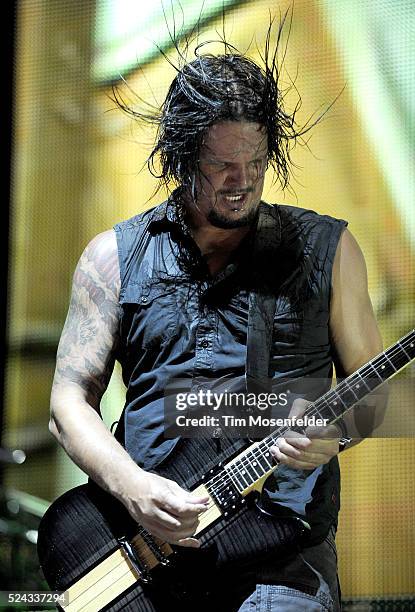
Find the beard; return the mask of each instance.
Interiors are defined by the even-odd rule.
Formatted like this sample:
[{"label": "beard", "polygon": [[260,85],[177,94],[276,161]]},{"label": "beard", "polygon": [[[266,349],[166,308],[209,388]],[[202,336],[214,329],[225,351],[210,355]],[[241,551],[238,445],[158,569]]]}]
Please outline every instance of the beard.
[{"label": "beard", "polygon": [[225,214],[222,213],[215,208],[213,208],[208,212],[207,217],[208,221],[215,227],[222,229],[234,229],[242,227],[250,226],[254,221],[257,215],[258,209],[257,207],[252,207],[243,214],[236,218],[230,218]]}]

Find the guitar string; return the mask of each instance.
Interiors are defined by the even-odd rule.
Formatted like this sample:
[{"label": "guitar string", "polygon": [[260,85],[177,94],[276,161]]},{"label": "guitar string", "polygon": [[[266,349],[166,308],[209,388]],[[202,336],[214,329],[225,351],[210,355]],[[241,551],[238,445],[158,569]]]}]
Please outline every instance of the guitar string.
[{"label": "guitar string", "polygon": [[[331,414],[338,418],[340,416],[333,411],[330,405],[330,401],[335,397],[337,402],[340,388],[340,396],[344,386],[346,390],[352,392],[356,399],[358,401],[386,381],[382,377],[378,376],[379,380],[375,387],[371,387],[366,384],[362,378],[365,369],[363,366],[362,368],[350,376],[346,384],[341,383],[336,387],[314,403],[306,412],[307,416],[316,415],[320,416],[328,408]],[[283,432],[279,429],[265,439],[258,443],[255,447],[250,449],[239,459],[235,463],[230,465],[227,469],[231,476],[237,475],[238,471],[238,463],[240,464],[246,474],[246,468],[251,459],[256,461],[261,458],[265,460],[269,468],[272,467],[267,459],[268,453],[263,454],[263,450],[268,451],[269,447],[275,443],[275,438],[281,436]],[[362,386],[360,381],[357,386],[355,384],[360,377],[366,387],[364,395],[357,396],[352,387],[356,388]],[[414,358],[406,354],[409,360],[405,359],[403,365],[395,362],[398,367],[393,369],[397,371],[403,367],[403,366]],[[385,354],[374,358],[371,363],[377,363],[378,367]],[[245,477],[244,479],[248,486],[251,486],[257,480],[256,477],[250,484]],[[393,351],[388,350],[387,352],[388,356],[393,358]],[[400,356],[403,354],[399,350],[394,353],[398,352]],[[216,485],[218,481],[216,483],[212,478],[213,485]],[[252,472],[256,473],[255,465]],[[389,361],[387,356],[385,361]],[[347,411],[347,407],[342,414]],[[334,418],[331,422],[336,422]],[[288,427],[285,431],[288,431]],[[265,446],[265,449],[261,448]]]},{"label": "guitar string", "polygon": [[[384,352],[378,355],[347,378],[314,402],[307,410],[307,416],[321,416],[324,410],[330,410],[330,415],[335,417],[330,422],[332,423],[349,409],[347,407],[339,414],[330,407],[331,402],[335,405],[345,390],[353,393],[357,402],[386,381],[376,372],[376,368],[381,369],[384,364],[390,362],[389,357],[394,359],[397,354],[403,358],[403,364],[397,363],[397,371],[413,359],[405,351],[414,341],[415,330],[413,330]],[[223,472],[213,477],[206,483],[213,494],[220,495],[229,486],[230,482],[235,485],[239,493],[250,487],[265,474],[259,474],[255,468],[260,458],[267,463],[270,470],[276,468],[268,460],[270,446],[274,445],[277,438],[283,436],[290,428],[278,428],[269,436],[260,442],[253,448],[246,450],[243,456],[227,466]],[[378,378],[377,385],[372,388],[365,384],[364,377],[374,369]],[[360,378],[367,389],[364,394],[359,397],[354,392],[351,386]],[[247,486],[240,490],[241,482],[241,475]],[[255,477],[253,481],[251,471]],[[252,465],[254,460],[256,464]]]},{"label": "guitar string", "polygon": [[[121,559],[103,576],[96,581],[92,586],[95,586],[104,580],[122,564],[127,564],[128,570],[118,578],[115,582],[111,583],[111,588],[115,585],[127,575],[131,570],[125,557],[121,557]],[[73,606],[78,598],[83,596],[87,591],[91,589],[91,584],[87,584],[85,588],[72,599],[69,602],[69,606]],[[80,607],[76,608],[77,612],[81,612],[85,609],[90,605],[92,601],[95,601],[97,597],[96,593],[93,593],[92,599],[91,599]],[[99,592],[98,596],[105,592],[109,588],[106,586]],[[69,591],[75,587],[77,583],[75,583],[65,591],[65,593]],[[99,567],[99,565],[91,569],[89,573],[91,573]],[[81,581],[86,578],[89,574],[85,574],[80,580]]]},{"label": "guitar string", "polygon": [[[246,451],[243,456],[239,458],[225,468],[226,471],[208,481],[209,488],[215,494],[220,495],[229,485],[229,477],[238,490],[245,480],[246,486],[243,486],[242,491],[250,487],[269,471],[275,468],[269,460],[269,448],[276,443],[277,439],[285,434],[291,428],[287,427],[285,429],[281,428],[275,431],[265,439]],[[315,415],[320,416],[329,409],[332,416],[337,417],[331,420],[332,424],[340,415],[331,409],[330,402],[333,398],[337,398],[335,403],[338,403],[338,397],[339,393],[335,393],[316,401],[313,405],[309,407],[305,414],[309,417]],[[357,396],[351,388],[350,384],[346,384],[346,391],[351,391],[354,395],[357,402],[376,388],[369,388],[363,395]],[[266,468],[262,474],[256,469],[258,464],[263,471],[264,463]],[[379,378],[378,387],[384,381]],[[346,408],[341,414],[345,413],[349,409]],[[344,404],[340,399],[340,404]]]},{"label": "guitar string", "polygon": [[[111,583],[111,589],[113,590],[114,586],[121,581],[132,571],[129,565],[126,557],[122,557],[119,562],[114,565],[109,572],[108,572],[97,581],[94,586],[105,579],[107,579],[109,574],[115,571],[120,565],[124,564],[128,565],[126,571],[121,575],[120,575],[116,581]],[[139,525],[139,534],[142,539],[142,541],[156,561],[156,566],[160,564],[160,562],[157,558],[156,554],[153,552],[141,533],[146,532],[151,538],[151,534],[143,526]],[[91,600],[83,604],[81,608],[77,608],[77,612],[82,612],[82,610],[87,610],[92,601],[96,601],[97,595],[95,591]],[[91,587],[90,583],[83,591],[77,594],[76,598],[71,601],[70,604],[74,604],[78,598],[84,595]],[[107,584],[98,594],[98,596],[103,594],[108,588]],[[205,515],[210,509],[214,507],[213,503],[206,512],[202,513]],[[167,542],[163,542],[163,544],[167,544]]]},{"label": "guitar string", "polygon": [[[327,404],[334,398],[335,398],[344,391],[350,391],[354,394],[350,384],[352,380],[361,378],[367,373],[371,371],[375,368],[384,364],[381,362],[389,362],[388,357],[394,358],[397,354],[399,355],[403,352],[399,350],[399,346],[397,346],[395,352],[391,351],[390,352],[386,351],[380,356],[376,357],[368,364],[356,372],[346,379],[349,382],[343,381],[335,387],[336,392],[330,391],[312,405],[306,413],[311,415],[316,414],[321,414],[321,411],[314,405],[319,401]],[[260,442],[253,448],[249,450],[243,456],[241,462],[244,466],[244,462],[249,465],[250,458],[246,455],[252,455],[252,458],[258,459],[263,457],[261,445],[265,447],[268,451],[268,444],[272,444],[276,442],[275,432]],[[203,512],[202,516],[206,518],[216,513],[216,505],[214,501],[210,501],[207,509]],[[379,377],[379,383],[372,389],[368,386],[368,391],[362,397],[356,397],[357,401],[382,384],[385,380]],[[238,472],[237,466],[231,466],[227,467],[227,471],[232,480],[232,475]],[[212,483],[216,486],[220,480],[224,480],[227,476],[223,475],[224,476],[214,478],[206,484]],[[390,365],[395,371],[400,368],[398,363]],[[330,407],[328,404],[328,407],[334,416],[338,416]],[[409,363],[412,359],[411,357],[408,362],[406,358],[403,363]],[[404,347],[407,348],[411,345],[408,340],[408,346]],[[148,546],[147,542],[143,539],[144,543]],[[394,365],[398,366],[395,370]],[[287,427],[284,431],[288,431]],[[269,469],[272,469],[272,464]]]},{"label": "guitar string", "polygon": [[[361,378],[364,371],[363,370],[350,376],[347,384],[339,385],[335,388],[336,392],[330,392],[315,402],[314,406],[310,406],[306,413],[309,416],[316,414],[320,416],[324,411],[330,410],[332,416],[338,417],[339,415],[331,409],[330,402],[338,397],[342,393],[344,387],[355,395],[357,401],[364,396],[357,397],[352,388],[357,379]],[[238,462],[246,473],[247,462],[251,459],[256,460],[263,456],[261,447],[265,446],[265,450],[268,450],[267,439],[271,442],[271,446],[275,442],[275,438],[285,433],[284,430],[279,429],[266,439],[262,441],[254,448],[247,451],[244,456],[235,462],[235,464],[231,464],[227,469],[231,476],[238,475]],[[209,482],[215,486],[218,484],[218,478],[214,478]],[[364,395],[375,389],[362,382],[368,390]],[[251,484],[245,477],[244,479],[248,487],[256,481],[256,477]],[[384,381],[379,377],[379,381],[377,381],[379,386]],[[392,356],[390,352],[388,356]],[[255,473],[255,469],[251,470]],[[376,357],[373,361],[376,362]],[[268,459],[265,459],[268,464]]]},{"label": "guitar string", "polygon": [[[288,430],[288,428],[284,431],[280,429],[274,432],[264,440],[259,443],[253,448],[249,449],[246,453],[233,464],[232,464],[226,468],[228,473],[232,480],[236,477],[241,475],[247,486],[246,488],[253,485],[258,479],[256,476],[252,482],[249,482],[250,474],[252,472],[261,478],[268,470],[273,468],[268,459],[269,453],[263,451],[268,451],[269,447],[275,443],[276,439]],[[260,476],[255,468],[259,459],[264,460],[268,465],[266,471]],[[220,480],[226,481],[226,473],[216,478],[216,483],[214,478],[209,481],[211,485],[218,488],[214,491],[220,493]],[[357,401],[375,389],[365,385],[368,390],[363,396],[357,397],[351,388],[350,379],[353,377],[358,378],[355,372],[349,379],[346,389],[352,392],[355,396]],[[321,416],[323,410],[314,405],[308,409],[306,413],[309,416],[315,414]],[[329,402],[331,398],[324,396],[325,409],[329,408],[331,413],[336,417],[340,416],[336,413],[334,413],[330,407]],[[378,387],[385,380],[379,377]],[[241,485],[241,479],[235,481],[237,485]],[[322,397],[314,403],[322,403]],[[338,393],[334,393],[334,397],[338,397]],[[248,471],[248,478],[244,477]],[[224,487],[228,486],[226,482],[224,482]],[[251,470],[247,469],[252,466]],[[390,352],[388,356],[392,356]],[[334,418],[331,422],[335,422]],[[252,464],[254,460],[256,464]]]},{"label": "guitar string", "polygon": [[[226,467],[224,472],[207,482],[208,490],[219,496],[232,484],[236,487],[236,490],[240,493],[251,487],[259,480],[276,467],[270,459],[270,455],[269,448],[277,443],[277,439],[285,434],[289,428],[282,430],[278,430],[259,443],[253,448],[246,451],[244,455],[231,464]],[[317,414],[321,417],[322,411],[320,405],[318,410],[308,410],[307,415]],[[362,399],[362,396],[356,399]],[[335,422],[334,418],[331,422]]]},{"label": "guitar string", "polygon": [[[384,353],[380,355],[381,356],[376,357],[364,367],[358,370],[345,380],[349,380],[355,376],[359,377],[366,372],[364,370],[373,369],[373,365],[378,359],[381,363],[382,359],[384,359],[384,361],[388,361],[387,355],[393,358],[393,353],[388,350]],[[243,457],[243,461],[249,461],[247,454],[252,454],[255,458],[255,454],[259,451],[258,458],[262,456],[261,451],[259,447],[262,444],[266,444],[276,442],[274,437],[277,432],[281,435],[282,431],[278,430],[274,432],[264,440],[258,443],[254,448],[247,451]],[[339,391],[339,387],[342,386],[341,392],[343,391],[343,387],[350,391],[350,385],[345,381],[343,381],[333,389],[330,391],[321,398],[315,402],[322,401],[329,402],[330,400],[326,395],[338,395],[338,393],[333,393],[334,389],[335,390]],[[149,532],[143,527],[139,524],[139,532],[138,534],[142,539],[145,545],[156,560],[159,564],[157,557],[151,549],[145,539],[143,534],[146,533],[151,536],[150,532]],[[208,508],[203,512],[203,516],[208,516],[206,515],[212,514],[212,510],[216,510],[216,505],[213,501],[209,503]],[[206,484],[216,485],[218,481],[219,482],[225,478],[225,475],[218,478],[214,478],[210,481]],[[313,410],[315,410],[315,413],[319,414],[319,412],[314,404],[306,414],[313,414]],[[381,385],[384,380],[380,378],[380,382],[374,389],[370,389],[365,395],[376,388]],[[130,571],[129,566],[127,571],[116,581],[122,580],[125,575]],[[122,559],[119,564],[112,569],[115,569],[119,565],[124,562],[126,563],[126,559]],[[405,359],[405,363],[408,363],[414,358],[412,357],[408,360]],[[397,345],[402,344],[403,343],[403,339],[397,343]],[[231,466],[230,465],[235,473],[235,466]],[[405,347],[411,346],[411,342],[408,341],[408,346]],[[398,345],[397,347],[397,353],[400,353]],[[399,366],[397,363],[399,369],[404,366]],[[357,398],[357,401],[363,397]],[[392,364],[389,365],[394,369]],[[288,427],[285,431],[288,431]],[[105,588],[101,593],[105,591]],[[89,605],[90,601],[89,603],[85,605]]]},{"label": "guitar string", "polygon": [[[111,588],[110,590],[107,583],[103,588],[101,584],[101,590],[97,595],[95,591],[92,594],[92,599],[91,599],[80,607],[81,608],[76,607],[76,612],[82,612],[84,609],[87,612],[91,609],[89,607],[92,602],[96,602],[97,597],[109,590],[114,591],[114,587],[126,577],[132,570],[129,565],[126,557],[122,557],[120,561],[113,566],[110,571],[103,576],[96,582],[95,582],[94,586],[98,584],[108,578],[108,575],[115,571],[118,567],[124,564],[127,566],[126,571],[118,577],[116,581],[111,583]],[[85,594],[92,587],[89,585],[80,593],[72,600],[69,603],[70,606],[75,603],[77,599]],[[113,596],[104,606],[106,606],[118,596]],[[130,587],[126,587],[121,593],[125,592]],[[137,579],[139,582],[140,578]]]},{"label": "guitar string", "polygon": [[[208,483],[208,488],[215,494],[220,495],[225,489],[229,487],[230,482],[236,485],[236,489],[241,493],[248,488],[252,487],[256,482],[276,467],[270,459],[270,447],[276,444],[278,438],[284,435],[289,430],[288,426],[285,430],[281,429],[275,431],[265,439],[256,444],[253,448],[248,449],[244,454],[231,464],[225,467],[225,471],[215,478],[212,478]],[[329,409],[332,416],[338,417],[329,421],[333,423],[339,418],[338,414],[333,412],[328,402],[334,397],[329,398],[325,398],[324,402],[320,401],[317,405],[309,407],[305,414],[309,417],[313,415],[322,416]],[[368,391],[362,395],[356,396],[352,389],[347,389],[355,395],[355,403],[367,395],[374,387],[368,387]],[[350,407],[341,412],[344,414]],[[339,403],[337,398],[335,403]],[[343,401],[339,402],[344,405]]]},{"label": "guitar string", "polygon": [[[339,414],[333,411],[330,405],[333,399],[337,403],[340,396],[346,391],[353,393],[356,399],[354,403],[360,400],[378,387],[390,377],[382,378],[375,370],[387,368],[385,364],[389,362],[389,368],[393,369],[391,375],[399,370],[414,358],[405,353],[405,348],[414,347],[414,330],[383,353],[378,355],[347,378],[314,402],[306,412],[307,416],[321,416],[324,410],[329,409],[331,414],[335,417],[331,422],[332,423],[350,408],[346,408]],[[242,475],[247,485],[243,490],[251,486],[264,475],[259,475],[251,483],[244,477],[248,467],[252,466],[252,460],[264,459],[268,463],[268,452],[264,455],[260,447],[265,445],[265,452],[276,442],[276,438],[281,436],[289,430],[288,426],[284,429],[278,429],[261,441],[252,449],[248,449],[242,457],[226,468],[226,473],[222,473],[208,481],[209,489],[213,488],[214,494],[219,494],[228,487],[229,476],[235,485],[233,477],[237,478],[241,471],[237,464],[238,462],[244,471]],[[364,377],[374,369],[379,380],[376,385],[372,388],[365,384]],[[351,386],[360,378],[366,388],[364,395],[356,396]],[[401,363],[397,362],[392,365],[388,357],[395,359],[396,355],[403,358]],[[236,479],[236,485],[242,484]],[[319,408],[322,402],[324,407]],[[253,474],[257,471],[252,468]],[[270,444],[266,445],[268,440]]]}]

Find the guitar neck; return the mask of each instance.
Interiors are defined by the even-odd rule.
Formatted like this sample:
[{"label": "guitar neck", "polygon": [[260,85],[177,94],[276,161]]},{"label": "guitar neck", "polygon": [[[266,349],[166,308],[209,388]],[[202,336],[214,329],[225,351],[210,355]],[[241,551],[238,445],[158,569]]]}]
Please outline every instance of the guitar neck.
[{"label": "guitar neck", "polygon": [[[401,370],[415,358],[415,328],[389,348],[375,357],[314,402],[309,405],[304,415],[308,417],[313,416],[320,419],[325,419],[327,424],[335,423],[340,418],[357,403]],[[244,495],[251,491],[259,483],[275,469],[275,465],[270,454],[270,449],[275,443],[277,439],[285,434],[290,427],[281,427],[259,442],[250,446],[225,466],[229,476],[235,487]]]}]

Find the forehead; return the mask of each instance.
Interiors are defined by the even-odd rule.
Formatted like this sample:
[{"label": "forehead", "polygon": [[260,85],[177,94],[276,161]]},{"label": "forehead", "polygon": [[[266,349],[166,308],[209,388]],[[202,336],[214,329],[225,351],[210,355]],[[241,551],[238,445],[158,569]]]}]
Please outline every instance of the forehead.
[{"label": "forehead", "polygon": [[221,159],[232,159],[240,156],[255,157],[265,156],[267,153],[267,136],[265,128],[257,123],[241,121],[223,121],[212,125],[208,130],[203,140],[200,154]]}]

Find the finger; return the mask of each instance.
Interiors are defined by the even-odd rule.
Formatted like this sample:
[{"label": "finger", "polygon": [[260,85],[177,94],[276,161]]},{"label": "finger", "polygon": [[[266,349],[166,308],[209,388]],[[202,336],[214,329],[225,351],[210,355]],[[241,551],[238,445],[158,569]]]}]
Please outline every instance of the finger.
[{"label": "finger", "polygon": [[301,450],[304,451],[308,449],[312,446],[312,441],[308,438],[304,436],[302,437],[294,437],[290,435],[287,435],[290,432],[286,432],[286,438],[278,438],[276,446],[282,450],[282,452],[289,452],[289,449]]},{"label": "finger", "polygon": [[189,503],[206,506],[209,502],[210,498],[209,495],[201,496],[196,496],[191,493],[189,493],[187,498],[186,499]]},{"label": "finger", "polygon": [[192,504],[205,505],[209,502],[210,498],[208,494],[204,495],[198,495],[194,492],[188,491],[173,481],[169,481],[169,487],[172,493],[173,493],[185,501]]},{"label": "finger", "polygon": [[282,463],[292,468],[305,470],[309,470],[313,469],[321,463],[315,463],[307,460],[301,459],[297,459],[283,453],[278,449],[276,451],[275,457],[278,463]]},{"label": "finger", "polygon": [[161,521],[157,517],[146,521],[145,528],[152,534],[162,540],[171,544],[177,544],[181,540],[189,538],[192,538],[196,530],[197,525],[189,527],[183,527],[172,529],[168,527]]},{"label": "finger", "polygon": [[332,454],[312,453],[297,450],[297,454],[292,454],[284,453],[279,447],[273,447],[274,451],[272,453],[274,457],[279,463],[283,463],[289,466],[298,469],[313,469],[318,466],[325,464],[330,460],[333,455]]},{"label": "finger", "polygon": [[289,445],[283,441],[281,441],[280,444],[271,447],[270,451],[273,457],[280,461],[281,454],[289,455],[293,458],[300,458],[301,454],[300,449],[296,449],[296,448]]},{"label": "finger", "polygon": [[197,497],[190,496],[185,499],[187,506],[192,514],[199,514],[207,510],[209,504],[210,498],[209,496]]},{"label": "finger", "polygon": [[180,521],[187,519],[193,520],[197,518],[200,514],[206,511],[208,507],[204,505],[190,505],[186,503],[181,504],[176,506],[176,509],[170,509],[166,507],[165,509]]},{"label": "finger", "polygon": [[169,529],[164,529],[160,526],[159,531],[162,532],[167,542],[172,543],[176,543],[182,539],[193,538],[197,528],[184,528],[178,529],[173,531]]},{"label": "finger", "polygon": [[183,502],[183,504],[187,504],[187,507],[193,512],[201,512],[207,509],[210,499],[209,495],[197,495],[182,488],[177,483],[171,482],[170,490],[175,497]]},{"label": "finger", "polygon": [[337,454],[339,441],[340,440],[331,438],[329,439],[313,439],[310,445],[306,450],[309,452],[319,453],[326,454]]},{"label": "finger", "polygon": [[284,440],[289,443],[293,443],[302,447],[308,446],[312,442],[303,432],[303,434],[296,431],[289,430],[284,433],[284,437],[280,440]]},{"label": "finger", "polygon": [[299,417],[303,416],[310,402],[301,398],[296,398],[293,403],[290,411],[288,417],[291,418]]},{"label": "finger", "polygon": [[176,495],[165,495],[161,501],[161,507],[170,514],[180,518],[196,516],[207,509],[207,503],[195,503],[192,501],[188,501]]},{"label": "finger", "polygon": [[199,548],[201,544],[200,545],[200,541],[194,538],[186,538],[179,540],[176,544],[183,547],[186,547]]},{"label": "finger", "polygon": [[324,427],[319,427],[313,426],[307,427],[306,432],[307,437],[314,439],[340,439],[341,437],[339,429],[336,425],[329,425]]},{"label": "finger", "polygon": [[[185,535],[192,535],[196,530],[199,524],[198,518],[196,517],[189,518],[179,519],[179,526],[173,526],[168,522],[165,523],[165,528],[171,531],[177,532],[181,530],[187,531]],[[157,514],[157,520],[162,520],[164,523],[164,518]]]},{"label": "finger", "polygon": [[160,525],[164,528],[175,530],[179,529],[182,525],[181,521],[175,517],[166,512],[162,509],[157,509],[154,516],[154,520]]}]

